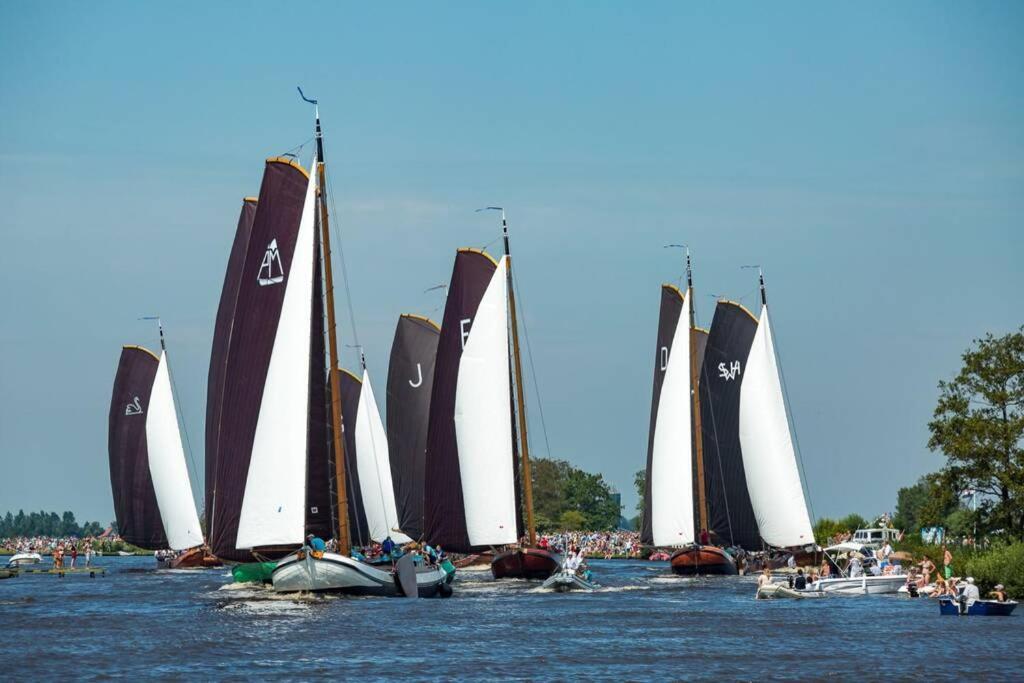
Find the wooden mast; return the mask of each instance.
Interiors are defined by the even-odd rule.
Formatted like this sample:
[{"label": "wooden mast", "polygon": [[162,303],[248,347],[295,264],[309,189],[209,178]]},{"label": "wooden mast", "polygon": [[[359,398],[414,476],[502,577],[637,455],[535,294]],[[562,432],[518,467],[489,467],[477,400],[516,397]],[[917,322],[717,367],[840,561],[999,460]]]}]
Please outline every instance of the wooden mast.
[{"label": "wooden mast", "polygon": [[317,154],[317,166],[314,170],[318,175],[323,268],[327,318],[327,329],[329,346],[331,401],[331,421],[335,466],[335,482],[337,502],[337,541],[339,554],[349,556],[351,549],[351,542],[348,515],[348,506],[341,402],[339,361],[333,286],[333,278],[325,177],[325,166],[321,126],[316,101],[312,101],[316,107],[316,124],[315,131]]},{"label": "wooden mast", "polygon": [[524,504],[526,510],[529,547],[536,546],[536,532],[534,518],[531,471],[527,431],[527,422],[523,389],[523,377],[518,335],[518,330],[508,229],[504,210],[501,208],[504,247],[507,263],[507,281],[512,338],[518,419],[521,449]]},{"label": "wooden mast", "polygon": [[[695,439],[698,497],[699,524],[702,535],[708,528],[708,516],[705,486],[705,481],[702,430],[701,407],[699,393],[699,369],[697,363],[697,334],[695,325],[694,296],[692,280],[692,271],[690,253],[687,247],[686,260],[687,284],[690,301],[689,313],[690,355],[690,381]],[[698,535],[698,545],[701,540]]]}]

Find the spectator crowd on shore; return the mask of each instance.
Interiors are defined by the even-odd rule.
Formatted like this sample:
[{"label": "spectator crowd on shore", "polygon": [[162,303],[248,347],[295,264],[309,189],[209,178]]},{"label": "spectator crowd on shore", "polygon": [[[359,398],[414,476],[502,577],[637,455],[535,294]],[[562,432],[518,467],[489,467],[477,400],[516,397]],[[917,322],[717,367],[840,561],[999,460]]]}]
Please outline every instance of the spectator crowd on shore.
[{"label": "spectator crowd on shore", "polygon": [[639,532],[629,531],[599,532],[572,531],[564,531],[539,535],[538,545],[543,548],[549,548],[563,553],[566,548],[579,548],[580,554],[588,558],[605,559],[626,557],[643,558]]}]

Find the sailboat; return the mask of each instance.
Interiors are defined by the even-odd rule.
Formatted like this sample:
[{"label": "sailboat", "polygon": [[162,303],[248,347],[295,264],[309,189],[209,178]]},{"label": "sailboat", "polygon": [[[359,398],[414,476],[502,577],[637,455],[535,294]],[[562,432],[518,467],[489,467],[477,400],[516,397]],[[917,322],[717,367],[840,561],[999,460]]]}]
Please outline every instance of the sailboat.
[{"label": "sailboat", "polygon": [[747,488],[759,535],[764,544],[773,548],[794,548],[814,545],[813,531],[799,471],[776,356],[768,310],[764,278],[761,271],[759,281],[762,306],[756,331],[751,345],[740,390],[738,431]]},{"label": "sailboat", "polygon": [[159,356],[141,346],[125,345],[122,350],[113,386],[108,422],[108,449],[111,483],[119,534],[126,542],[144,549],[186,551],[172,560],[169,565],[176,568],[217,566],[221,563],[206,551],[188,473],[171,383],[162,324],[160,330],[161,352]]},{"label": "sailboat", "polygon": [[[236,245],[245,241],[244,258],[230,260],[220,304],[226,322],[215,333],[212,376],[219,379],[211,391],[220,406],[211,408],[219,419],[206,436],[214,457],[210,510],[211,541],[220,556],[243,563],[277,560],[270,577],[276,591],[331,590],[379,594],[428,595],[447,592],[453,574],[442,567],[411,567],[411,560],[381,569],[351,557],[350,513],[342,412],[322,134],[318,110],[315,128],[316,147],[310,174],[293,157],[268,158],[247,241],[236,233]],[[338,552],[318,552],[304,545],[308,536],[330,537],[333,533]],[[386,447],[379,418],[367,428]]]},{"label": "sailboat", "polygon": [[[497,261],[483,250],[464,248],[457,251],[437,347],[427,439],[424,502],[424,537],[451,553],[475,553],[501,546],[510,546],[496,553],[490,565],[494,578],[545,579],[561,567],[560,556],[536,547],[521,364],[518,340],[507,221],[501,211],[505,254]],[[526,543],[520,544],[524,528],[522,510],[526,513]]]},{"label": "sailboat", "polygon": [[423,509],[425,456],[435,362],[440,331],[439,326],[428,318],[412,314],[402,314],[397,323],[389,361],[386,404],[387,432],[391,471],[399,528],[412,539],[423,537]]},{"label": "sailboat", "polygon": [[686,261],[687,287],[684,293],[673,285],[663,285],[656,349],[643,521],[641,541],[654,546],[678,548],[671,557],[672,572],[679,574],[736,574],[734,559],[722,548],[711,544],[708,533],[708,504],[705,485],[706,470],[699,369],[707,363],[704,355],[710,343],[709,335],[695,326],[691,257],[687,249]]}]

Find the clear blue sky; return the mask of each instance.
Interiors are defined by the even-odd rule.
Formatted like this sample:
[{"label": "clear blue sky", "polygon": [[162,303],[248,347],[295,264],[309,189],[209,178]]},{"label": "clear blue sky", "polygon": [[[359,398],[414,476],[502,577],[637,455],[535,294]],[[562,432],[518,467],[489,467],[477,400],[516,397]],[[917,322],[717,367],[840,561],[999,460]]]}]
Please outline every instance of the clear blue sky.
[{"label": "clear blue sky", "polygon": [[[699,319],[710,323],[714,292],[755,305],[755,278],[740,264],[763,263],[815,514],[877,513],[894,507],[896,490],[943,463],[925,448],[938,380],[956,373],[960,352],[985,331],[1003,334],[1023,323],[1024,189],[1024,4],[1013,2],[732,3],[703,9],[692,3],[390,3],[386,9],[359,3],[5,3],[0,4],[0,292],[0,509],[73,509],[80,518],[112,519],[106,452],[107,404],[121,343],[157,344],[155,329],[136,317],[159,312],[165,319],[184,416],[201,470],[205,386],[213,320],[240,200],[258,190],[264,157],[285,151],[310,137],[310,111],[295,96],[296,83],[320,99],[359,333],[378,383],[382,386],[396,316],[407,311],[440,317],[441,295],[421,291],[448,278],[456,246],[488,244],[499,235],[494,215],[473,214],[474,207],[500,203],[509,209],[517,268],[553,455],[606,476],[633,508],[632,473],[644,466],[660,283],[680,276],[679,253],[661,249],[666,242],[687,242],[694,248]],[[536,409],[532,411],[535,453],[545,453]]]}]

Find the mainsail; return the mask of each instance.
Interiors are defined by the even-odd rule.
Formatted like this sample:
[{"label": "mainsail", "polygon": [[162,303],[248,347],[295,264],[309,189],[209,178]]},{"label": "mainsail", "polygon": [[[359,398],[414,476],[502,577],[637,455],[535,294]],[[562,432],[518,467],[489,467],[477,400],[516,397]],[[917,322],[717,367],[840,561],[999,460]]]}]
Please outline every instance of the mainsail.
[{"label": "mainsail", "polygon": [[735,302],[718,301],[708,337],[699,383],[702,416],[705,486],[707,496],[710,529],[724,545],[735,545],[750,550],[761,550],[761,542],[748,491],[739,434],[740,388],[758,322],[747,309]]},{"label": "mainsail", "polygon": [[767,305],[763,305],[747,363],[740,391],[739,434],[748,490],[760,533],[765,543],[778,547],[790,547],[814,543],[814,537],[798,469],[779,376]]},{"label": "mainsail", "polygon": [[[247,549],[263,546],[278,546],[302,542],[305,534],[306,453],[308,436],[311,329],[311,307],[315,253],[316,174],[308,180],[291,262],[287,267],[289,283],[283,283],[285,268],[280,257],[280,242],[272,236],[261,263],[258,287],[285,286],[263,387],[263,392],[253,436],[248,472],[240,511],[236,548]],[[271,276],[267,277],[268,260],[278,262],[278,269],[270,269]]]},{"label": "mainsail", "polygon": [[406,314],[399,317],[391,350],[387,382],[387,431],[391,471],[398,518],[398,527],[411,538],[418,539],[423,535],[424,467],[434,369],[440,330],[434,322],[419,316]]},{"label": "mainsail", "polygon": [[643,522],[641,538],[644,543],[660,546],[681,546],[694,542],[693,450],[692,407],[690,363],[689,291],[685,295],[672,285],[663,285],[656,350]]},{"label": "mainsail", "polygon": [[[290,158],[272,158],[267,161],[255,215],[237,280],[226,275],[225,289],[238,284],[231,324],[215,331],[214,344],[227,346],[222,378],[219,427],[215,441],[214,486],[209,514],[210,548],[221,559],[244,561],[252,558],[248,548],[285,543],[289,545],[302,541],[311,339],[310,300],[313,295],[314,243],[312,210],[303,211],[315,186],[305,171]],[[264,284],[263,270],[268,252],[284,279]],[[248,483],[255,484],[244,520],[246,534],[239,538]],[[286,293],[294,290],[288,301],[288,325],[283,324]],[[269,372],[273,356],[277,358],[274,376]],[[300,241],[300,225],[306,228]]]},{"label": "mainsail", "polygon": [[482,546],[515,543],[520,522],[516,502],[509,363],[506,259],[499,264],[482,251],[461,248],[457,253],[446,304],[436,359],[427,442],[424,502],[425,538],[453,552],[469,552]]},{"label": "mainsail", "polygon": [[119,533],[128,543],[149,549],[171,548],[178,550],[199,546],[203,541],[184,456],[165,353],[158,358],[149,351],[137,346],[125,346],[122,350],[111,399],[108,441],[111,481]]},{"label": "mainsail", "polygon": [[257,205],[256,197],[247,197],[243,201],[224,279],[221,296],[216,316],[208,375],[205,443],[205,493],[204,512],[208,525],[213,507],[213,499],[216,486],[218,452],[220,441],[221,416],[223,412],[228,349],[230,344],[239,289],[244,274],[243,267]]}]

